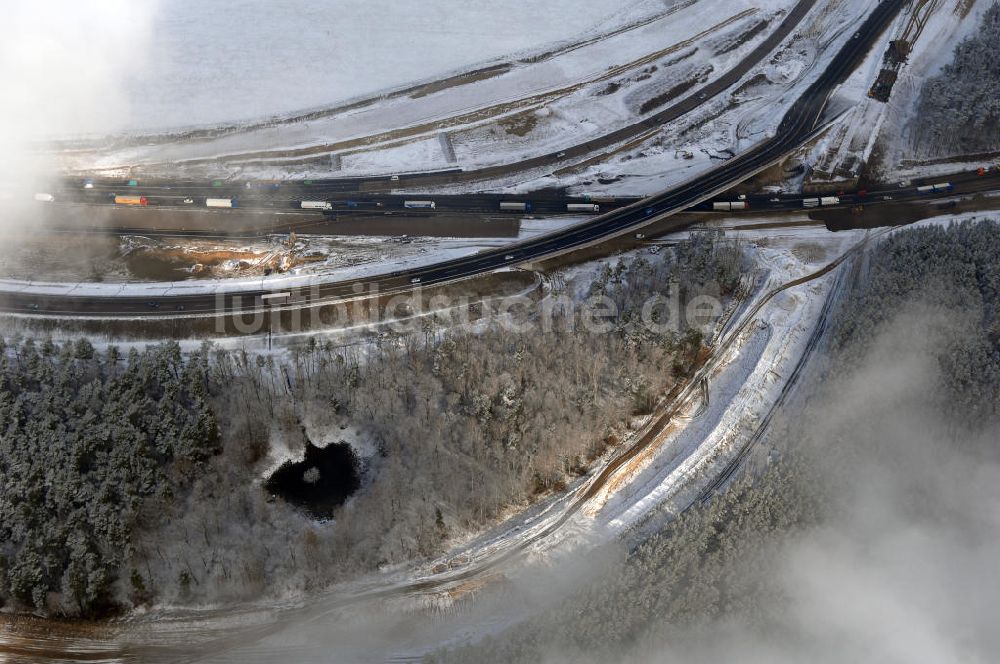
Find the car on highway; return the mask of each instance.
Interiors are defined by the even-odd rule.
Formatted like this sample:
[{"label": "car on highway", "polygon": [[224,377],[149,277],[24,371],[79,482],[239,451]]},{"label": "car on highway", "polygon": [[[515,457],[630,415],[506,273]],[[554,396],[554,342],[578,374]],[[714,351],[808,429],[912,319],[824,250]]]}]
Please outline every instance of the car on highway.
[{"label": "car on highway", "polygon": [[644,212],[646,216],[650,216],[654,213],[654,209],[651,207],[647,207]]},{"label": "car on highway", "polygon": [[645,239],[646,235],[642,233],[636,233],[635,237],[636,238],[634,239],[641,240]]},{"label": "car on highway", "polygon": [[410,283],[415,284],[417,284],[421,282],[421,278],[419,277],[413,277],[415,278],[411,278]]},{"label": "car on highway", "polygon": [[186,198],[181,202],[184,204],[193,204],[194,202],[193,198]]},{"label": "car on highway", "polygon": [[504,259],[505,261],[509,261],[514,259],[514,256],[512,255],[506,255]]},{"label": "car on highway", "polygon": [[160,304],[159,302],[153,301],[149,301],[145,303],[147,307],[153,309],[159,309],[161,305]]}]

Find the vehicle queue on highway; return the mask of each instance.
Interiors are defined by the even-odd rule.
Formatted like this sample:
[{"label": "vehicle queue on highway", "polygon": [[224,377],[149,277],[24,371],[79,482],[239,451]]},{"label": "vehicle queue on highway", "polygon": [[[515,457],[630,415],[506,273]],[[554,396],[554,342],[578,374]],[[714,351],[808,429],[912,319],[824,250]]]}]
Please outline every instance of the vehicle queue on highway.
[{"label": "vehicle queue on highway", "polygon": [[[905,181],[883,192],[870,192],[864,189],[851,191],[839,190],[834,193],[805,197],[780,193],[768,195],[739,195],[738,200],[713,200],[693,206],[691,211],[741,212],[764,209],[812,208],[859,204],[876,200],[894,200],[897,195],[912,194],[916,195],[945,194],[955,190],[951,181],[917,185]],[[104,200],[68,198],[64,199],[50,192],[34,193],[33,200],[41,203],[66,202],[84,202],[131,207],[167,206],[176,205],[179,197],[181,206],[191,206],[202,200],[204,208],[221,209],[237,209],[244,207],[238,197],[216,197],[176,196],[158,199],[155,194],[143,195],[132,195],[109,192]],[[289,200],[277,202],[286,208],[323,213],[382,210],[384,214],[392,214],[392,208],[401,208],[405,211],[433,212],[439,208],[436,200],[384,199]],[[568,197],[561,207],[549,206],[544,213],[599,214],[602,210],[602,203],[611,209],[637,201],[635,197],[582,197]],[[531,213],[536,211],[536,203],[530,200],[512,200],[496,196],[495,211],[505,213]],[[1000,165],[979,167],[976,172],[980,176],[1000,173]],[[93,180],[85,179],[82,186],[83,191],[93,190]],[[13,199],[14,195],[9,192],[0,192],[0,201]],[[249,209],[262,207],[260,199],[251,199]],[[124,186],[139,187],[138,180],[129,180]],[[280,188],[280,183],[266,183],[267,187],[276,190]],[[269,199],[265,207],[274,208],[276,201]],[[451,195],[450,200],[462,200],[465,196]],[[451,205],[448,209],[461,210],[461,206]]]}]

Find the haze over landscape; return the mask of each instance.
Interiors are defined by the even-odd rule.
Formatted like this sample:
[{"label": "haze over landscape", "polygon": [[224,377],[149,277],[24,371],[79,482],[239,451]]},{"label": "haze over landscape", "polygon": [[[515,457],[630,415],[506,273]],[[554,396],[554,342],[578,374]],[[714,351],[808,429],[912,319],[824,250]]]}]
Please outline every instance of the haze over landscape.
[{"label": "haze over landscape", "polygon": [[0,131],[0,661],[219,662],[986,662],[995,659],[1000,488],[1000,105],[1000,4],[994,0],[609,0],[471,3],[114,1],[84,4],[50,0],[8,8],[0,33],[0,74],[6,82]]}]

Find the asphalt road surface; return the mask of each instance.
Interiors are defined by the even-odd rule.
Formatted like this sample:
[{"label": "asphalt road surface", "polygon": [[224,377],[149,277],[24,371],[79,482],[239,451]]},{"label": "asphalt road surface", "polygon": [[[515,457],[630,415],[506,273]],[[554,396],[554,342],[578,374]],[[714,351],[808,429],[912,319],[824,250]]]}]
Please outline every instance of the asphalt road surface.
[{"label": "asphalt road surface", "polygon": [[[730,160],[694,181],[569,228],[471,256],[417,268],[387,273],[362,282],[355,280],[325,283],[309,293],[311,305],[356,295],[375,286],[382,294],[472,277],[514,265],[536,262],[638,230],[644,226],[696,205],[730,188],[782,159],[812,138],[832,90],[860,64],[876,40],[908,0],[883,0],[852,36],[823,73],[791,108],[781,122],[775,135],[749,151]],[[258,289],[219,296],[215,294],[160,297],[156,301],[135,297],[52,295],[41,297],[34,294],[11,292],[0,294],[0,310],[38,315],[128,316],[174,316],[178,310],[225,315],[257,310],[264,306],[259,298],[270,291]],[[678,229],[689,222],[678,222]]]}]

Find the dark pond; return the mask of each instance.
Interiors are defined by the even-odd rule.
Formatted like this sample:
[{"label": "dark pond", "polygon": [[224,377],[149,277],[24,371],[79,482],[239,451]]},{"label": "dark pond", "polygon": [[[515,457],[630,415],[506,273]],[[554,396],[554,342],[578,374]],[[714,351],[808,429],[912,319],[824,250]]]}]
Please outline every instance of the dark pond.
[{"label": "dark pond", "polygon": [[307,442],[304,458],[297,462],[288,461],[278,468],[267,480],[264,485],[266,490],[303,509],[316,518],[330,518],[336,509],[360,487],[359,461],[348,443],[334,443],[321,448]]}]

